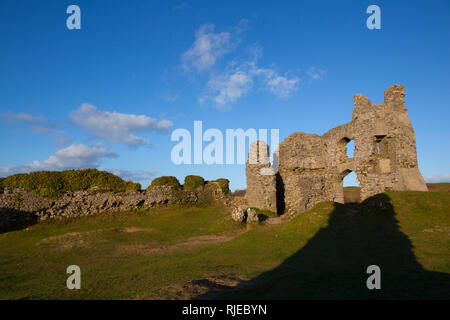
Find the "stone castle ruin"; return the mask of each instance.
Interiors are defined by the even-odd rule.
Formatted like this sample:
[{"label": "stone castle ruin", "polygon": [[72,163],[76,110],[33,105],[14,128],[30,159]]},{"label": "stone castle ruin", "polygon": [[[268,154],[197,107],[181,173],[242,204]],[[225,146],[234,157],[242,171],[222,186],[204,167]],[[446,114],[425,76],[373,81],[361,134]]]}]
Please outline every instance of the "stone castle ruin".
[{"label": "stone castle ruin", "polygon": [[[429,191],[418,168],[414,131],[404,103],[404,85],[394,85],[384,91],[384,103],[372,105],[369,99],[361,94],[354,95],[354,107],[351,121],[330,130],[321,136],[299,132],[292,133],[279,145],[278,152],[274,152],[274,162],[278,161],[278,173],[270,175],[261,174],[262,170],[271,169],[268,145],[261,141],[256,141],[250,146],[249,159],[246,165],[247,188],[246,197],[249,206],[279,212],[297,213],[307,210],[322,201],[344,202],[343,187],[343,178],[351,172],[355,172],[360,183],[360,196],[362,200],[387,190],[403,191],[408,190]],[[347,157],[347,145],[352,139],[355,146],[353,158]]]}]

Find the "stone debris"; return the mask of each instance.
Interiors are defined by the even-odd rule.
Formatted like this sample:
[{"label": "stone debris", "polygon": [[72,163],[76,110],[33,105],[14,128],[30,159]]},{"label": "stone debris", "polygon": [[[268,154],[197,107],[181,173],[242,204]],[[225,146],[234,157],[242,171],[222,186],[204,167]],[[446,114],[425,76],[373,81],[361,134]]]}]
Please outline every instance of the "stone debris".
[{"label": "stone debris", "polygon": [[247,223],[257,223],[259,222],[259,218],[257,212],[253,209],[252,208],[248,208],[247,211]]},{"label": "stone debris", "polygon": [[231,215],[233,220],[239,222],[243,222],[245,219],[245,215],[244,211],[241,207],[238,207],[234,208]]}]

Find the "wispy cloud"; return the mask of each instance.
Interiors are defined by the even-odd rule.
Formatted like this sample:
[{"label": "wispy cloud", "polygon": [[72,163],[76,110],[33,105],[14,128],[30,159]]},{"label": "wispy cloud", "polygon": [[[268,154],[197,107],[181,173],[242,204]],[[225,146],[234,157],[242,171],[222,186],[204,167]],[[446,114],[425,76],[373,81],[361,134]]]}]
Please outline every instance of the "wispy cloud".
[{"label": "wispy cloud", "polygon": [[191,6],[185,2],[181,3],[177,5],[174,5],[173,8],[177,10],[186,9],[192,8],[191,7]]},{"label": "wispy cloud", "polygon": [[54,145],[59,146],[63,146],[68,144],[73,140],[65,133],[62,134],[54,137],[52,137],[52,141]]},{"label": "wispy cloud", "polygon": [[[282,74],[274,67],[263,67],[258,64],[258,59],[261,55],[262,50],[256,45],[250,46],[251,55],[248,59],[234,60],[228,61],[222,71],[218,67],[217,61],[235,50],[242,40],[242,34],[248,27],[248,20],[242,19],[239,24],[228,31],[214,33],[215,27],[211,24],[201,26],[195,34],[195,40],[192,46],[182,54],[183,68],[188,71],[207,71],[209,78],[206,82],[203,92],[198,99],[199,103],[204,106],[210,104],[220,109],[227,109],[240,98],[254,90],[266,90],[280,98],[287,98],[297,91],[301,80],[299,77],[289,72]],[[322,71],[316,71],[320,75]]]},{"label": "wispy cloud", "polygon": [[28,113],[19,113],[9,112],[5,114],[4,113],[3,117],[6,121],[11,122],[36,123],[43,122],[47,119],[44,116],[40,115],[36,116]]},{"label": "wispy cloud", "polygon": [[214,33],[215,28],[213,24],[206,24],[201,26],[195,34],[195,40],[192,46],[187,51],[182,54],[183,67],[187,70],[193,70],[202,71],[211,69],[220,57],[231,51],[232,47],[231,40],[231,32],[226,32]]},{"label": "wispy cloud", "polygon": [[28,113],[19,113],[9,112],[1,115],[2,118],[10,125],[21,124],[19,123],[25,124],[27,130],[26,131],[33,134],[50,134],[52,137],[53,143],[60,146],[63,145],[68,144],[71,140],[67,135],[65,131],[61,129],[62,125],[59,123],[50,123],[47,118],[41,115],[36,116]]},{"label": "wispy cloud", "polygon": [[424,180],[427,182],[433,183],[434,182],[450,182],[450,173],[444,173],[442,174],[428,175],[424,175]]},{"label": "wispy cloud", "polygon": [[0,178],[19,173],[26,173],[43,170],[54,171],[58,171],[72,169],[96,168],[110,172],[126,180],[138,181],[146,184],[152,180],[156,174],[155,171],[141,170],[107,169],[100,167],[102,159],[109,158],[116,158],[118,155],[108,150],[100,143],[90,146],[76,143],[57,151],[47,159],[42,161],[35,161],[29,164],[14,166],[0,166]]},{"label": "wispy cloud", "polygon": [[111,152],[105,148],[99,145],[89,146],[76,143],[57,151],[47,159],[42,161],[35,161],[27,165],[13,166],[0,166],[0,176],[6,176],[18,173],[25,173],[42,170],[63,170],[70,169],[93,168],[97,168],[100,164],[100,160],[103,158],[113,158],[117,157],[117,154]]},{"label": "wispy cloud", "polygon": [[106,139],[115,142],[123,143],[129,146],[140,146],[148,143],[148,140],[136,136],[132,132],[156,131],[160,132],[169,130],[173,124],[170,120],[162,120],[158,121],[155,119],[145,115],[128,114],[98,110],[95,106],[85,103],[78,109],[70,113],[69,117],[74,124],[90,133],[93,137]]},{"label": "wispy cloud", "polygon": [[53,123],[54,124],[44,124],[34,125],[30,125],[29,130],[32,133],[38,133],[36,134],[43,133],[49,133],[54,132],[58,130],[58,125]]},{"label": "wispy cloud", "polygon": [[323,76],[326,72],[326,70],[322,69],[317,69],[314,67],[310,67],[306,73],[308,77],[310,82],[323,79]]},{"label": "wispy cloud", "polygon": [[51,123],[51,124],[30,125],[28,129],[30,133],[37,134],[50,134],[52,135],[51,139],[53,143],[54,144],[60,146],[66,145],[71,142],[71,138],[69,137],[65,131],[60,129],[60,125],[55,123]]},{"label": "wispy cloud", "polygon": [[265,89],[274,94],[280,98],[287,98],[298,90],[298,86],[300,82],[300,78],[296,76],[281,75],[273,68],[265,68],[259,67],[256,60],[248,61],[239,64],[231,63],[227,69],[223,73],[216,75],[212,75],[208,83],[206,92],[200,97],[199,102],[203,105],[209,101],[221,110],[229,107],[233,103],[256,87],[259,89]]},{"label": "wispy cloud", "polygon": [[200,101],[203,105],[208,100],[212,100],[219,108],[223,108],[229,104],[234,102],[250,90],[253,85],[253,79],[248,73],[242,70],[235,70],[211,78],[208,83],[209,92],[200,97]]},{"label": "wispy cloud", "polygon": [[166,95],[162,95],[161,98],[162,99],[166,101],[173,102],[177,100],[179,96],[178,94],[164,94]]},{"label": "wispy cloud", "polygon": [[156,173],[155,171],[141,170],[134,170],[114,169],[101,169],[110,172],[120,177],[125,180],[129,180],[143,182],[148,182],[153,179]]},{"label": "wispy cloud", "polygon": [[290,77],[287,75],[280,75],[275,69],[269,68],[258,68],[255,63],[255,67],[253,71],[254,74],[262,76],[262,82],[267,86],[268,90],[280,98],[286,98],[297,91],[301,79],[297,76]]},{"label": "wispy cloud", "polygon": [[220,58],[233,51],[239,44],[242,40],[242,34],[248,27],[248,19],[241,19],[237,25],[228,29],[227,31],[219,32],[215,33],[215,28],[214,24],[203,24],[195,33],[195,40],[191,47],[181,55],[182,63],[182,67],[187,71],[195,71],[199,72],[204,71],[210,71]]}]

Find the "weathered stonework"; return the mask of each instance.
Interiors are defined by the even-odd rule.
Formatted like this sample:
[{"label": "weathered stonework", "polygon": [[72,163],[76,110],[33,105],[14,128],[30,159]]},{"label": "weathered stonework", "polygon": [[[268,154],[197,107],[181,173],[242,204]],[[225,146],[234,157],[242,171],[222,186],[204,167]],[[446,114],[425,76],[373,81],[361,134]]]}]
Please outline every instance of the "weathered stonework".
[{"label": "weathered stonework", "polygon": [[241,207],[238,207],[234,208],[231,215],[233,220],[239,222],[243,222],[245,220],[246,216],[242,208]]},{"label": "weathered stonework", "polygon": [[177,189],[165,185],[152,187],[145,191],[129,191],[117,193],[107,192],[99,192],[94,189],[74,192],[67,192],[57,199],[44,198],[26,190],[21,189],[9,190],[10,189],[0,190],[0,229],[21,224],[25,222],[31,222],[54,219],[92,215],[107,212],[129,211],[139,209],[146,209],[160,206],[176,204],[193,204],[218,203],[227,205],[230,200],[228,195],[224,193],[217,182],[208,181],[205,186],[194,190],[185,190]]},{"label": "weathered stonework", "polygon": [[[306,210],[322,201],[344,202],[342,180],[350,172],[355,172],[360,183],[362,200],[386,190],[395,190],[399,191],[410,190],[427,191],[427,187],[418,168],[414,131],[404,104],[404,87],[400,85],[393,85],[384,92],[384,103],[372,105],[369,99],[360,94],[354,95],[354,107],[352,119],[349,123],[333,128],[322,136],[296,132],[287,137],[280,145],[274,157],[278,157],[279,172],[271,178],[260,174],[259,167],[269,167],[271,163],[249,162],[257,153],[254,146],[261,145],[268,147],[262,142],[254,143],[250,149],[247,165],[247,199],[250,206],[282,212],[298,213]],[[353,158],[347,158],[346,146],[353,139],[355,146]],[[272,204],[275,196],[277,203],[275,210]]]},{"label": "weathered stonework", "polygon": [[267,210],[276,211],[276,179],[275,175],[261,175],[261,169],[265,168],[270,170],[269,151],[268,145],[262,141],[258,141],[251,144],[250,148],[249,157],[246,166],[247,187],[246,191],[246,195],[248,206]]},{"label": "weathered stonework", "polygon": [[257,213],[254,209],[250,208],[248,208],[246,212],[247,212],[247,223],[254,224],[259,222],[259,218]]}]

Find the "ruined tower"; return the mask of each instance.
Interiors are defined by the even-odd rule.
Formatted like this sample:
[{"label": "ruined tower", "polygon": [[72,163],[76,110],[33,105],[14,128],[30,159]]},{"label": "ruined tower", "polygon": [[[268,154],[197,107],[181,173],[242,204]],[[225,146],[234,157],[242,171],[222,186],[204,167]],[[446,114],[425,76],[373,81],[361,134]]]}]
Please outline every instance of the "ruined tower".
[{"label": "ruined tower", "polygon": [[269,147],[264,141],[256,141],[251,144],[250,147],[248,160],[246,164],[246,172],[247,182],[246,197],[249,206],[276,212],[277,211],[276,202],[277,201],[276,194],[276,177],[273,173],[269,159]]},{"label": "ruined tower", "polygon": [[[394,85],[384,91],[384,103],[372,105],[369,99],[360,94],[354,95],[354,109],[351,121],[330,130],[322,136],[296,132],[287,137],[279,146],[279,171],[276,176],[275,191],[272,186],[274,182],[264,176],[262,184],[260,176],[254,173],[252,165],[247,162],[247,198],[251,207],[268,208],[266,199],[273,199],[274,194],[278,204],[278,212],[283,207],[289,212],[302,212],[322,201],[344,202],[342,179],[351,172],[355,172],[360,183],[362,200],[386,190],[404,191],[409,190],[428,191],[418,167],[414,131],[405,107],[404,96],[404,86]],[[352,139],[356,147],[352,158],[347,157],[346,146]],[[253,150],[250,148],[249,160]],[[271,166],[267,161],[264,166]],[[266,189],[267,183],[271,186]]]}]

